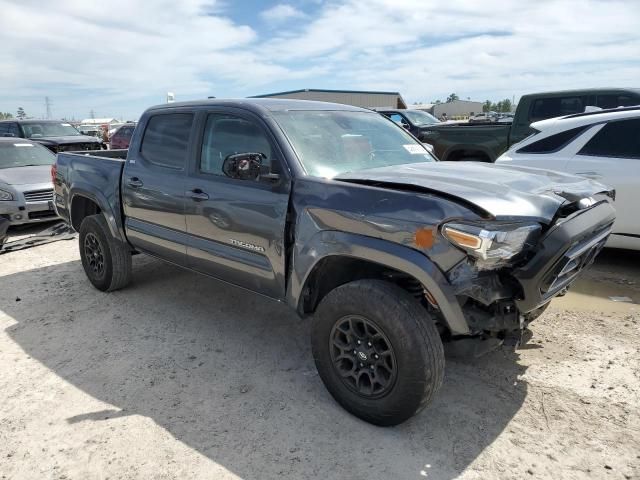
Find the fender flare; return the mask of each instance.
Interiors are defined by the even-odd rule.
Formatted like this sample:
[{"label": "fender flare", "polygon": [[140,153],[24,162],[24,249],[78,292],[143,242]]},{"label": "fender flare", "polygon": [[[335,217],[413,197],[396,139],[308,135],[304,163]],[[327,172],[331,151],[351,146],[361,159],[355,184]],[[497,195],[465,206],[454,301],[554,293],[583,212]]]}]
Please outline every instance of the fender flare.
[{"label": "fender flare", "polygon": [[454,335],[463,335],[471,333],[459,303],[448,281],[438,267],[425,255],[411,248],[379,239],[356,234],[333,231],[322,231],[317,233],[301,249],[294,252],[290,284],[287,293],[287,301],[293,308],[297,308],[302,298],[304,289],[311,273],[322,259],[333,256],[349,257],[377,263],[403,272],[414,277],[433,295],[448,327]]},{"label": "fender flare", "polygon": [[126,242],[123,233],[122,229],[110,203],[107,198],[103,193],[90,190],[81,186],[73,186],[69,192],[69,223],[72,223],[73,202],[78,197],[84,197],[94,202],[100,209],[107,222],[111,233],[113,237],[123,242]]}]

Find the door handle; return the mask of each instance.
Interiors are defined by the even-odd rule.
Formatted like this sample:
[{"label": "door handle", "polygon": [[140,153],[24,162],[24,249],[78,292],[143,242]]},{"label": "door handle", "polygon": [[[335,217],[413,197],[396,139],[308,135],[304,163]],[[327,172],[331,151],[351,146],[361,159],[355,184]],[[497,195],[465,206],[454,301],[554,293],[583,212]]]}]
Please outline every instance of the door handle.
[{"label": "door handle", "polygon": [[128,185],[129,186],[133,188],[139,188],[143,186],[144,185],[142,181],[137,177],[130,177],[127,183]]},{"label": "door handle", "polygon": [[597,180],[602,178],[602,175],[597,172],[593,171],[589,171],[585,172],[578,172],[575,174],[579,175],[592,179]]},{"label": "door handle", "polygon": [[195,201],[200,201],[207,200],[209,199],[209,195],[201,190],[202,189],[195,189],[189,192],[188,191],[188,196],[192,198]]}]

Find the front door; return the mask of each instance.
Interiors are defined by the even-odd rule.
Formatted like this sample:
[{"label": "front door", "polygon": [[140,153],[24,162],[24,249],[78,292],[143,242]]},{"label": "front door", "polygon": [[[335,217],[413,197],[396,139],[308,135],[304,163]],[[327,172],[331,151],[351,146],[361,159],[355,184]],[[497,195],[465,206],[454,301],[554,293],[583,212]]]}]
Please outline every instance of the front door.
[{"label": "front door", "polygon": [[125,215],[125,226],[127,237],[134,247],[151,254],[180,265],[186,265],[185,180],[194,121],[194,114],[189,112],[183,113],[164,113],[151,116],[146,125],[139,150],[130,152],[125,165],[122,183],[123,206]]},{"label": "front door", "polygon": [[[187,253],[189,267],[223,280],[275,298],[283,298],[285,293],[285,229],[290,189],[290,183],[281,167],[283,158],[272,136],[259,119],[247,113],[220,111],[209,111],[203,121],[202,142],[186,181],[186,219],[189,238]],[[263,155],[263,165],[271,165],[272,171],[280,172],[281,180],[243,180],[226,177],[222,168],[225,157],[239,153],[259,153]]]}]

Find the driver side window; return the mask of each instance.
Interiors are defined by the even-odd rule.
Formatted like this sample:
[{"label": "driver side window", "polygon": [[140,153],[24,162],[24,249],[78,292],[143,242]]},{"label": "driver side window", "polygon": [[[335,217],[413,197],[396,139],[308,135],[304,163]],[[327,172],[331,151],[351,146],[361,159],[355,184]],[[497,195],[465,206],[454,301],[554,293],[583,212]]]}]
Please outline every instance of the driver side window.
[{"label": "driver side window", "polygon": [[228,114],[209,114],[206,122],[200,159],[200,172],[224,176],[222,168],[224,160],[229,155],[241,153],[261,153],[265,155],[263,164],[270,165],[272,160],[272,152],[271,145],[263,129],[253,121],[240,117]]},{"label": "driver side window", "polygon": [[388,116],[393,121],[399,125],[403,126],[408,125],[408,124],[406,120],[402,115],[395,113]]}]

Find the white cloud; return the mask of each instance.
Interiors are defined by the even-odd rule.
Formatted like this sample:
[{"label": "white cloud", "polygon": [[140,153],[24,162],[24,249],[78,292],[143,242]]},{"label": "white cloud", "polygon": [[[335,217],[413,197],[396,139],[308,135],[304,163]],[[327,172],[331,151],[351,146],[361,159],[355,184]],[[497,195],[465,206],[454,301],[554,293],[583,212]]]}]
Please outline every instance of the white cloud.
[{"label": "white cloud", "polygon": [[640,74],[640,32],[637,27],[640,20],[640,1],[572,1],[504,2],[496,0],[474,1],[450,0],[445,4],[436,1],[350,0],[339,4],[330,4],[315,19],[295,33],[273,39],[263,46],[263,53],[292,62],[325,67],[330,71],[329,80],[333,87],[398,90],[411,100],[430,100],[442,98],[453,91],[464,97],[496,98],[500,96],[517,96],[535,90],[611,85],[636,86]]},{"label": "white cloud", "polygon": [[[410,101],[430,101],[453,92],[479,100],[504,98],[542,90],[600,86],[638,86],[640,75],[640,3],[636,0],[550,0],[531,2],[505,2],[498,0],[448,0],[445,4],[436,0],[339,0],[313,5],[312,11],[282,3],[263,11],[258,17],[276,26],[286,22],[287,28],[260,30],[261,22],[247,26],[231,19],[225,5],[211,0],[147,0],[143,2],[115,0],[101,10],[85,0],[59,0],[42,9],[40,0],[0,0],[0,111],[14,111],[20,105],[33,114],[43,114],[45,94],[53,98],[55,115],[86,116],[90,108],[105,116],[139,113],[149,104],[161,101],[166,91],[175,91],[179,100],[207,96],[242,96],[296,88],[328,88],[398,90]],[[287,21],[304,17],[304,22]]]},{"label": "white cloud", "polygon": [[278,4],[262,12],[261,15],[265,20],[272,22],[282,22],[294,18],[300,18],[306,16],[303,12],[288,4]]}]

